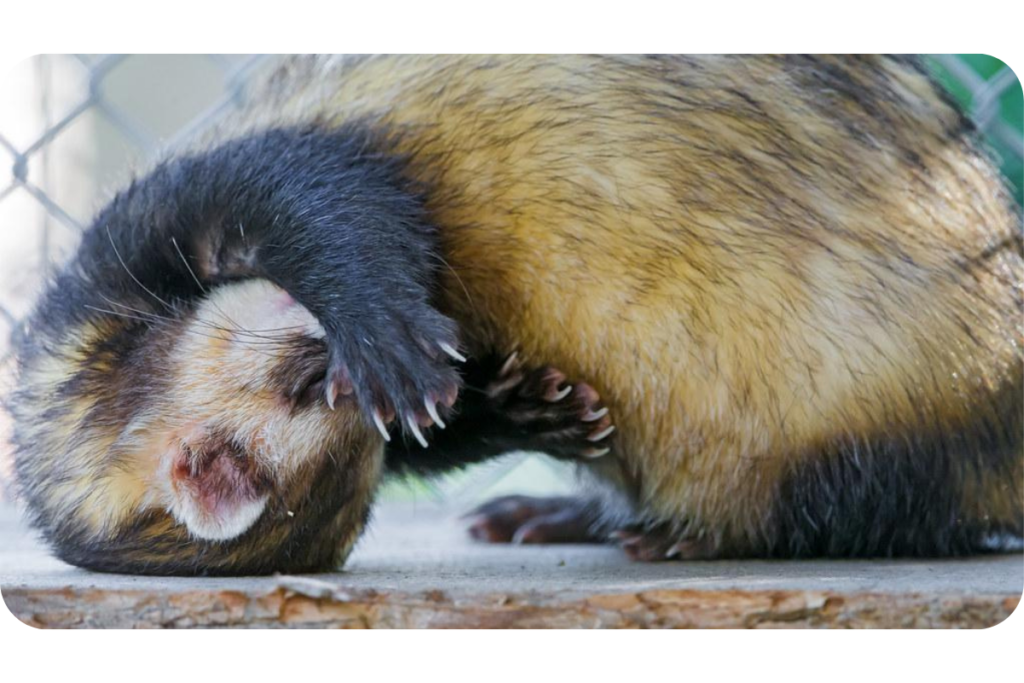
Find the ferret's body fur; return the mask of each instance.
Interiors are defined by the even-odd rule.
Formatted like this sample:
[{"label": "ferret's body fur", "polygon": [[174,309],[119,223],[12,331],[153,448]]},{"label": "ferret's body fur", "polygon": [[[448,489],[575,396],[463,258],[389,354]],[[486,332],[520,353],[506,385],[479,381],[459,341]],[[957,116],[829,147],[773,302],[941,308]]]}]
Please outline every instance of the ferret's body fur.
[{"label": "ferret's body fur", "polygon": [[[598,473],[619,482],[647,515],[715,534],[737,552],[854,551],[823,527],[834,525],[901,546],[942,549],[954,539],[897,539],[897,527],[939,509],[951,517],[988,517],[993,529],[1022,529],[1020,225],[996,175],[964,137],[965,123],[920,71],[897,59],[672,59],[560,57],[545,59],[373,59],[324,69],[313,79],[319,92],[285,93],[300,118],[318,110],[331,119],[368,118],[402,134],[399,150],[413,156],[418,178],[432,187],[427,207],[441,231],[445,301],[473,352],[515,348],[592,382],[617,418],[617,460]],[[823,534],[790,532],[781,539],[773,526],[804,523],[787,517],[809,515]]]},{"label": "ferret's body fur", "polygon": [[403,172],[421,191],[443,265],[437,272],[435,308],[456,323],[464,354],[475,358],[513,350],[585,380],[599,392],[617,426],[612,454],[582,466],[619,501],[609,514],[705,543],[709,556],[940,555],[980,551],[996,537],[1024,532],[1022,421],[1022,263],[1019,219],[997,174],[972,141],[970,127],[912,61],[884,58],[722,57],[672,58],[558,56],[318,59],[292,60],[254,95],[255,106],[221,130],[221,139],[310,121],[327,130],[355,126],[374,131],[375,151],[404,158]]}]

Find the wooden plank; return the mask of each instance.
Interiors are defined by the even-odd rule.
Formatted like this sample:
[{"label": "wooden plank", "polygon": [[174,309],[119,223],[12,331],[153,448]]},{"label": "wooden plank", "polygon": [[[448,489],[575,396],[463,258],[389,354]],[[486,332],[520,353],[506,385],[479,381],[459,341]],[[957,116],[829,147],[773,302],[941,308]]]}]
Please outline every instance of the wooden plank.
[{"label": "wooden plank", "polygon": [[587,546],[516,547],[483,545],[469,541],[450,512],[421,505],[417,508],[385,508],[343,572],[322,575],[203,579],[126,576],[89,573],[57,562],[24,528],[10,509],[0,511],[0,584],[7,607],[27,625],[50,628],[281,627],[392,628],[983,628],[1002,622],[1018,606],[1024,586],[1024,558],[1017,554],[949,560],[757,562],[629,563],[615,547]]}]

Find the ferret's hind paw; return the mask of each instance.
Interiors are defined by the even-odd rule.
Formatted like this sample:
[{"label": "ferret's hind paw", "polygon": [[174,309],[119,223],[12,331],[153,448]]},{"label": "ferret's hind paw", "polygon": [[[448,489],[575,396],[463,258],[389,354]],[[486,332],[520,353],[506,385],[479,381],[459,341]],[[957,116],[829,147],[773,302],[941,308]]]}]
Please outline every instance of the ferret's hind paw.
[{"label": "ferret's hind paw", "polygon": [[497,376],[483,389],[496,410],[508,421],[517,432],[524,435],[531,447],[553,456],[572,460],[599,458],[611,452],[611,436],[616,430],[607,407],[602,406],[598,392],[587,383],[570,381],[564,373],[551,366],[528,368],[516,352],[506,359]]},{"label": "ferret's hind paw", "polygon": [[467,533],[476,540],[491,543],[535,544],[599,542],[599,538],[592,533],[594,520],[593,507],[585,500],[572,497],[536,497],[513,495],[496,498],[480,506],[462,517],[471,521]]},{"label": "ferret's hind paw", "polygon": [[670,560],[702,560],[717,559],[719,550],[709,537],[681,536],[677,533],[673,533],[666,524],[650,528],[645,528],[637,526],[625,528],[612,532],[611,537],[631,560],[642,562],[650,562]]}]

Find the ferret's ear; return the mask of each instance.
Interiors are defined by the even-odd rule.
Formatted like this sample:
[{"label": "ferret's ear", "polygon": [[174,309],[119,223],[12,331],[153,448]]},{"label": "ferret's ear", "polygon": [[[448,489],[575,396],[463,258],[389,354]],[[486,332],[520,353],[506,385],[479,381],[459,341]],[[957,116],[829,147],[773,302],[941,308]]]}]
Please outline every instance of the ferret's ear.
[{"label": "ferret's ear", "polygon": [[216,283],[256,276],[259,272],[257,267],[258,245],[254,235],[252,239],[247,238],[243,228],[239,225],[237,235],[233,232],[227,234],[222,228],[213,227],[201,232],[195,237],[187,260],[192,271],[203,282]]},{"label": "ferret's ear", "polygon": [[262,514],[268,502],[269,484],[257,471],[250,456],[229,440],[209,435],[197,435],[178,443],[170,454],[169,480],[171,492],[170,511],[179,522],[185,525],[194,537],[212,541],[225,541],[238,537],[250,528]]}]

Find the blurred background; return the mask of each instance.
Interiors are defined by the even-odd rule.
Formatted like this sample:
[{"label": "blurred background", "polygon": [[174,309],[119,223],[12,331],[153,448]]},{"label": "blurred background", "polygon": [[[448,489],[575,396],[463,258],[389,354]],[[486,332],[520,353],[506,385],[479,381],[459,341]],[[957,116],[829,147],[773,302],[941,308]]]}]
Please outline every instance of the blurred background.
[{"label": "blurred background", "polygon": [[[247,83],[261,71],[273,67],[274,57],[237,55],[133,56],[111,55],[35,56],[0,76],[0,401],[13,384],[11,341],[49,274],[66,262],[90,218],[131,175],[159,151],[174,148],[244,102]],[[984,55],[937,55],[926,58],[936,77],[977,124],[1020,204],[1024,191],[1024,101],[1020,83],[1013,71],[998,59]],[[517,453],[438,480],[393,482],[386,488],[385,499],[467,507],[478,499],[505,492],[554,493],[572,487],[569,468],[540,456]],[[10,422],[0,411],[0,498],[10,498]]]}]

